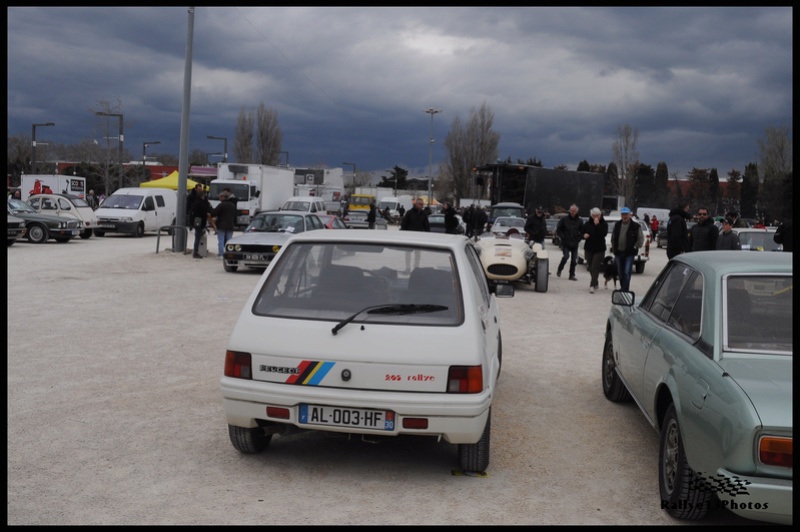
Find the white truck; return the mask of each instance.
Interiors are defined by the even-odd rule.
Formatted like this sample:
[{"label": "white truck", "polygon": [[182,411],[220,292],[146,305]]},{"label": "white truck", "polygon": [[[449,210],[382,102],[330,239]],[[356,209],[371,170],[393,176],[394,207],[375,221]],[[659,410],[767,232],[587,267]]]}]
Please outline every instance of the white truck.
[{"label": "white truck", "polygon": [[210,182],[208,198],[213,208],[219,204],[219,195],[224,189],[228,188],[236,199],[237,211],[236,226],[247,226],[255,214],[262,211],[279,209],[286,200],[294,195],[294,171],[288,168],[257,164],[219,163],[217,177]]},{"label": "white truck", "polygon": [[399,219],[400,216],[399,209],[402,204],[404,212],[410,210],[413,204],[413,196],[403,195],[399,196],[382,197],[378,200],[377,209],[382,213],[388,207],[390,216],[394,219]]},{"label": "white truck", "polygon": [[64,194],[75,195],[85,200],[86,192],[86,177],[52,174],[22,174],[20,191],[22,200],[26,201],[29,196],[36,194]]}]

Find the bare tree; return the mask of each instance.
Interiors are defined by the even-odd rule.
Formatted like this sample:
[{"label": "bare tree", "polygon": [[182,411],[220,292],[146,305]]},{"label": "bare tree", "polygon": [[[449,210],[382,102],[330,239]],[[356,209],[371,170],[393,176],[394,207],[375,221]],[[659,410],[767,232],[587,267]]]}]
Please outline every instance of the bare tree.
[{"label": "bare tree", "polygon": [[279,165],[280,161],[280,154],[282,143],[282,132],[278,122],[278,117],[277,112],[273,109],[266,109],[262,101],[258,108],[256,121],[257,137],[256,156],[259,163],[275,166]]},{"label": "bare tree", "polygon": [[[115,103],[107,100],[99,100],[95,108],[88,109],[96,116],[96,130],[98,134],[93,141],[101,150],[100,161],[103,171],[103,189],[109,192],[115,190],[122,181],[120,174],[123,170],[124,159],[129,158],[125,156],[124,145],[124,139],[119,138],[120,125],[117,117],[109,115],[116,114],[123,115],[122,101],[118,99]],[[122,160],[120,160],[119,151],[120,146],[122,142]]]},{"label": "bare tree", "polygon": [[638,128],[632,128],[628,123],[617,127],[617,140],[614,141],[612,149],[613,155],[613,162],[616,164],[619,178],[618,183],[617,194],[623,196],[626,201],[630,201],[634,196],[635,190],[635,177],[639,164],[639,155],[637,146],[638,142]]},{"label": "bare tree", "polygon": [[761,183],[758,201],[759,211],[768,218],[764,222],[769,223],[776,219],[784,219],[788,213],[783,213],[785,203],[783,199],[787,192],[784,185],[786,176],[793,172],[792,147],[792,141],[788,127],[766,127],[765,132],[765,139],[759,139],[760,157],[759,170]]},{"label": "bare tree", "polygon": [[252,111],[248,113],[243,106],[237,118],[233,148],[233,153],[237,162],[245,164],[254,161],[253,154],[254,126],[254,115]]},{"label": "bare tree", "polygon": [[470,112],[470,116],[467,124],[463,125],[459,116],[455,116],[445,140],[445,146],[447,153],[447,158],[444,167],[444,173],[451,184],[440,183],[437,189],[443,192],[444,196],[450,196],[449,190],[453,191],[456,203],[459,198],[472,197],[472,169],[477,166],[483,165],[497,160],[500,134],[492,130],[494,115],[485,101],[477,111],[473,108]]}]

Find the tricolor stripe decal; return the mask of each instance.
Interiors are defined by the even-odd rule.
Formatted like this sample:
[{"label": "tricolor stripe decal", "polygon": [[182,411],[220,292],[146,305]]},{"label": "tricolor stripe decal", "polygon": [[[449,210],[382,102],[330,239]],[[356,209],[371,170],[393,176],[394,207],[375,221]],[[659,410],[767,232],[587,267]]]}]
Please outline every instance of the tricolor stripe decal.
[{"label": "tricolor stripe decal", "polygon": [[308,361],[302,361],[298,367],[299,373],[288,377],[285,383],[290,384],[316,386],[320,383],[334,366],[336,362]]}]

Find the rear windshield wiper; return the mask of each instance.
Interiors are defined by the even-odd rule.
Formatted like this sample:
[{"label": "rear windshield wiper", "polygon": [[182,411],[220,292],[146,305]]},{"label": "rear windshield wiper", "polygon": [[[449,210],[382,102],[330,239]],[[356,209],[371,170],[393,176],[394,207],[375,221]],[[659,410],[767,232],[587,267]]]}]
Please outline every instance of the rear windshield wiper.
[{"label": "rear windshield wiper", "polygon": [[387,305],[383,305],[371,306],[365,307],[337,324],[332,330],[332,335],[337,335],[340,330],[349,323],[353,321],[356,317],[365,312],[369,314],[392,314],[399,315],[419,313],[426,313],[447,310],[448,306],[429,304],[393,304]]}]

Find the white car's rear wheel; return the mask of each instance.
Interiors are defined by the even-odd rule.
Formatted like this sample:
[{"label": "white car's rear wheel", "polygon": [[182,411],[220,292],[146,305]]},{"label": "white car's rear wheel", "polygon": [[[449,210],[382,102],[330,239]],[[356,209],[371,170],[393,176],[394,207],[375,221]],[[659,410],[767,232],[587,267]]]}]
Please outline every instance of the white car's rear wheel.
[{"label": "white car's rear wheel", "polygon": [[262,427],[246,428],[228,425],[229,437],[232,444],[240,453],[253,454],[261,452],[266,449],[273,435],[266,435]]},{"label": "white car's rear wheel", "polygon": [[459,464],[462,471],[467,472],[484,472],[487,468],[489,464],[490,443],[491,421],[491,410],[490,408],[484,430],[479,441],[473,444],[458,444]]}]

